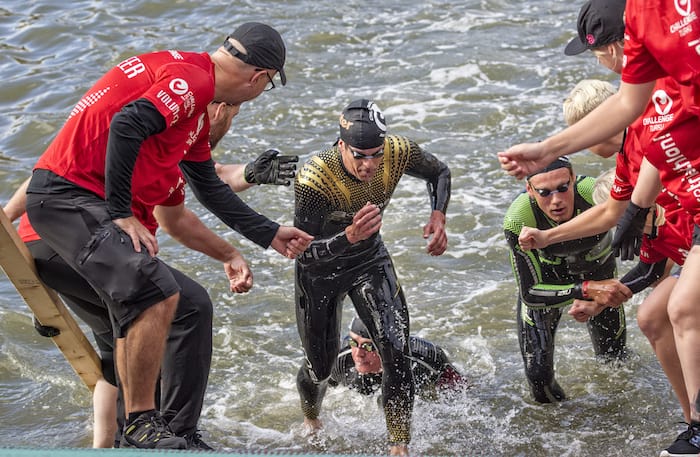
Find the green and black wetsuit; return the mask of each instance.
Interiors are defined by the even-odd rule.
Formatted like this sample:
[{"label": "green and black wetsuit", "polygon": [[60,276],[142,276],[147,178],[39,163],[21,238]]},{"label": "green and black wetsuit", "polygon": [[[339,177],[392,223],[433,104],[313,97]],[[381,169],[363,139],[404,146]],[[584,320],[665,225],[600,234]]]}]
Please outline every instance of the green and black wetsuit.
[{"label": "green and black wetsuit", "polygon": [[433,209],[445,212],[450,198],[450,170],[445,164],[410,140],[404,137],[388,135],[385,142],[383,160],[371,182],[361,182],[344,167],[339,149],[335,146],[311,158],[298,173],[295,183],[295,225],[315,237],[308,249],[298,257],[295,265],[297,325],[305,354],[305,360],[299,372],[297,384],[305,417],[314,419],[318,417],[326,387],[340,347],[342,303],[346,296],[350,298],[358,315],[365,324],[381,356],[384,375],[382,379],[383,402],[390,444],[407,444],[410,440],[410,428],[414,391],[409,355],[409,317],[405,299],[389,254],[379,234],[351,245],[343,230],[351,224],[353,215],[368,202],[375,204],[384,212],[399,181],[404,173],[427,181]]},{"label": "green and black wetsuit", "polygon": [[[576,299],[582,299],[581,285],[584,280],[599,280],[613,278],[616,274],[616,262],[611,250],[611,234],[606,232],[590,237],[554,244],[542,250],[523,251],[519,246],[518,237],[524,226],[546,230],[558,224],[548,218],[527,193],[522,193],[511,203],[504,220],[505,237],[510,248],[510,259],[519,290],[517,309],[520,348],[525,366],[525,370],[533,395],[538,402],[552,402],[565,398],[564,392],[554,378],[554,341],[556,330],[564,308]],[[607,308],[597,316],[588,321],[588,328],[596,355],[608,357],[624,357],[626,334],[624,307],[615,308]],[[574,189],[574,217],[592,206],[592,192],[595,180],[590,177],[578,177]]]}]

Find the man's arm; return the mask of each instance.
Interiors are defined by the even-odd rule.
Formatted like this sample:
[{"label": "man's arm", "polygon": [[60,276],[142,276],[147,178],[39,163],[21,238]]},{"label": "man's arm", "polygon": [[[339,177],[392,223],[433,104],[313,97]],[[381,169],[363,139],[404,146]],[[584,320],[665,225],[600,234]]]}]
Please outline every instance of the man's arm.
[{"label": "man's arm", "polygon": [[23,215],[26,209],[26,191],[31,178],[31,177],[25,180],[15,192],[3,209],[10,221],[13,221]]},{"label": "man's arm", "polygon": [[498,158],[502,169],[517,179],[521,179],[542,168],[555,159],[563,155],[571,154],[602,142],[623,130],[641,115],[650,99],[656,81],[652,81],[644,84],[632,84],[621,82],[619,91],[610,97],[582,119],[566,129],[539,143],[526,143],[515,145],[504,151],[498,153]]},{"label": "man's arm", "polygon": [[653,206],[657,197],[662,190],[662,186],[658,170],[644,157],[641,164],[638,179],[633,192],[631,201],[640,207],[647,208]]},{"label": "man's arm", "polygon": [[207,228],[196,215],[182,204],[174,206],[156,206],[154,210],[154,216],[163,230],[186,247],[203,253],[223,263],[230,285],[231,290],[239,293],[249,291],[253,284],[253,276],[244,258],[237,249]]},{"label": "man's arm", "polygon": [[447,247],[447,236],[445,228],[447,209],[451,195],[451,173],[449,167],[432,154],[422,149],[414,141],[409,141],[410,149],[410,157],[406,174],[426,180],[431,203],[431,213],[429,221],[423,228],[423,239],[430,239],[426,249],[429,254],[436,256],[443,254]]},{"label": "man's arm", "polygon": [[[364,207],[354,214],[349,224],[341,231],[330,236],[324,237],[319,236],[312,240],[304,251],[297,259],[303,265],[308,265],[320,262],[328,262],[334,260],[354,244],[367,239],[379,231],[382,222],[380,208],[368,202]],[[327,207],[319,200],[300,190],[301,185],[297,184],[295,188],[296,201],[295,214],[295,225],[309,233],[320,233],[323,219],[327,214]]]},{"label": "man's arm", "polygon": [[227,225],[263,248],[267,248],[271,243],[280,226],[252,209],[235,194],[231,188],[218,177],[212,159],[203,162],[181,161],[180,167],[196,197],[204,206]]},{"label": "man's arm", "polygon": [[298,156],[294,155],[279,155],[279,151],[272,149],[268,149],[252,161],[247,164],[215,164],[215,170],[220,179],[230,186],[234,192],[238,192],[243,191],[255,185],[265,184],[278,185],[290,185],[291,181],[294,177],[298,160]]},{"label": "man's arm", "polygon": [[593,236],[613,228],[627,207],[628,201],[622,201],[609,198],[605,202],[591,207],[570,220],[551,229],[541,230],[531,227],[523,227],[519,237],[519,243],[522,250],[542,249],[552,244],[567,241]]},{"label": "man's arm", "polygon": [[139,99],[124,106],[121,111],[113,116],[110,126],[106,155],[105,176],[105,193],[109,213],[114,223],[130,236],[135,250],[140,253],[142,242],[151,255],[156,255],[158,251],[157,239],[134,217],[131,210],[132,200],[131,188],[133,171],[139,151],[143,142],[150,136],[160,133],[166,129],[165,119],[150,101],[143,99]]},{"label": "man's arm", "polygon": [[645,222],[650,209],[662,188],[658,171],[644,158],[641,165],[638,179],[632,194],[632,198],[618,222],[613,241],[614,254],[624,260],[633,260],[635,256],[639,255],[642,242]]}]

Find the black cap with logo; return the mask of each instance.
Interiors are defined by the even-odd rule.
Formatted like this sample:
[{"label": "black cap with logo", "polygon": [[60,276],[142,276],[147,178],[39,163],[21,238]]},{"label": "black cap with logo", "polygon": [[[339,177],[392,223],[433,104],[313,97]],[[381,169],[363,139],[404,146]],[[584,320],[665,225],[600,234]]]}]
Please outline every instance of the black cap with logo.
[{"label": "black cap with logo", "polygon": [[624,20],[625,0],[589,0],[582,7],[579,13],[577,25],[578,36],[570,41],[565,48],[564,53],[571,56],[612,43],[622,40],[624,36],[625,25]]},{"label": "black cap with logo", "polygon": [[387,129],[385,119],[383,114],[379,107],[372,101],[365,99],[360,99],[351,102],[343,111],[339,119],[340,137],[344,142],[353,147],[361,149],[372,149],[384,144]]},{"label": "black cap with logo", "polygon": [[[268,25],[257,22],[249,22],[241,25],[232,33],[228,36],[223,45],[227,51],[247,64],[266,69],[274,69],[279,73],[282,84],[285,85],[287,80],[284,70],[284,66],[286,57],[286,48],[281,36],[276,30]],[[237,40],[245,49],[244,53],[235,48],[230,42],[229,38]]]}]

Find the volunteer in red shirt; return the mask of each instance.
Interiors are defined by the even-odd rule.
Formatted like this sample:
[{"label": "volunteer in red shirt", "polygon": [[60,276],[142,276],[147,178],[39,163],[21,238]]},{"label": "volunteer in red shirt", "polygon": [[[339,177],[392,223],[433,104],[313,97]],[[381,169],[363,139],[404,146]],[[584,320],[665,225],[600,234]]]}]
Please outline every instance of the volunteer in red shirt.
[{"label": "volunteer in red shirt", "polygon": [[[278,74],[284,86],[285,44],[277,31],[262,23],[246,23],[237,28],[213,54],[172,51],[161,51],[128,58],[107,73],[78,102],[61,131],[37,163],[27,190],[27,216],[39,236],[105,299],[115,327],[117,372],[124,394],[127,417],[121,441],[123,447],[186,449],[188,441],[173,434],[154,404],[155,383],[161,367],[166,340],[180,295],[180,287],[169,267],[158,258],[157,238],[145,225],[147,218],[131,211],[134,202],[152,206],[168,198],[179,167],[198,200],[224,222],[264,248],[269,246],[291,258],[303,251],[311,237],[294,227],[282,227],[249,208],[217,177],[210,152],[207,107],[212,102],[226,103],[233,109],[274,87],[273,78]],[[226,252],[231,291],[244,292],[252,288],[252,275],[243,257],[233,248]]]}]

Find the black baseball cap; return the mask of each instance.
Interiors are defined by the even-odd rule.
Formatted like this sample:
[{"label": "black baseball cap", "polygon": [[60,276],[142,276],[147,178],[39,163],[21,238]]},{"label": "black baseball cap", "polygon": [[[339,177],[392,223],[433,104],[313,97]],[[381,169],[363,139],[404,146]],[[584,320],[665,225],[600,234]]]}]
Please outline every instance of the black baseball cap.
[{"label": "black baseball cap", "polygon": [[365,99],[359,99],[353,101],[345,107],[339,119],[340,137],[344,142],[351,146],[361,149],[371,149],[383,145],[385,140],[387,127],[384,116],[380,108],[372,101]]},{"label": "black baseball cap", "polygon": [[578,36],[570,41],[565,48],[564,53],[571,56],[624,39],[625,26],[624,21],[625,0],[589,0],[582,7],[579,13],[577,24]]},{"label": "black baseball cap", "polygon": [[[273,28],[268,25],[257,22],[249,22],[241,25],[228,36],[223,45],[227,51],[247,64],[266,69],[274,69],[279,73],[282,84],[285,85],[287,80],[284,70],[284,66],[286,57],[286,47],[280,34]],[[244,48],[246,52],[241,52],[230,43],[229,38],[237,40]]]},{"label": "black baseball cap", "polygon": [[354,333],[364,338],[371,339],[368,331],[366,327],[359,317],[354,317],[350,324],[349,330]]}]

